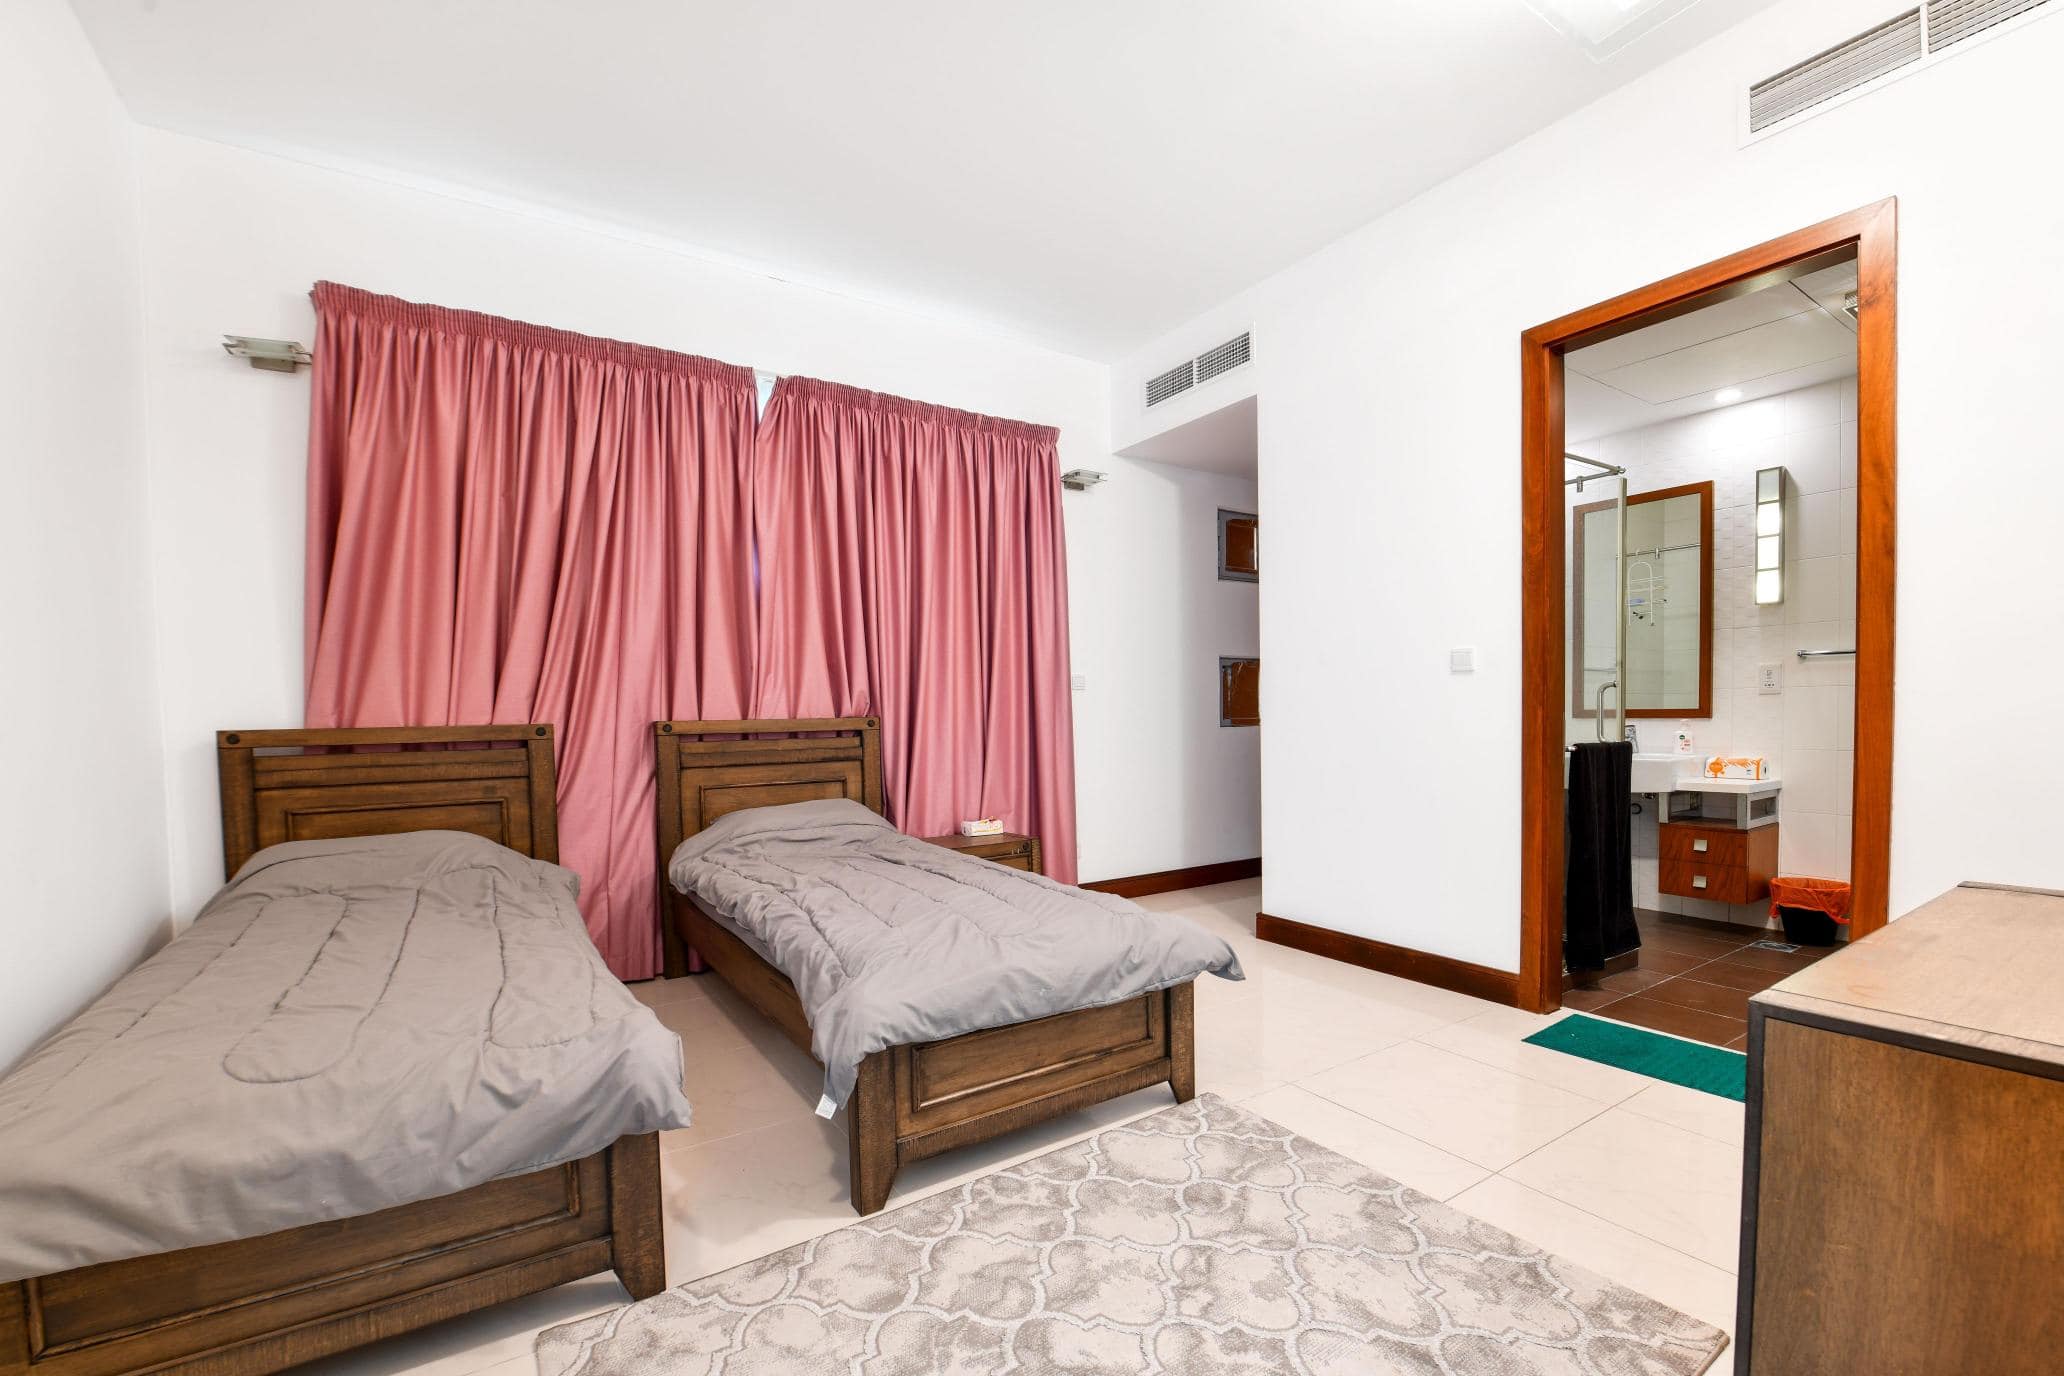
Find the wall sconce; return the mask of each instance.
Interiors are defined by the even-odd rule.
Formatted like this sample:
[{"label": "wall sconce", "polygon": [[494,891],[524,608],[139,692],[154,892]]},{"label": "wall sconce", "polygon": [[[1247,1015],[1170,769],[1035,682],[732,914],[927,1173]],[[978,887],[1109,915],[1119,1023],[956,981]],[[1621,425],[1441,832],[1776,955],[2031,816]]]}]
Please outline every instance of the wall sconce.
[{"label": "wall sconce", "polygon": [[1784,502],[1785,470],[1780,466],[1760,469],[1756,474],[1754,602],[1760,606],[1782,603],[1784,590]]}]

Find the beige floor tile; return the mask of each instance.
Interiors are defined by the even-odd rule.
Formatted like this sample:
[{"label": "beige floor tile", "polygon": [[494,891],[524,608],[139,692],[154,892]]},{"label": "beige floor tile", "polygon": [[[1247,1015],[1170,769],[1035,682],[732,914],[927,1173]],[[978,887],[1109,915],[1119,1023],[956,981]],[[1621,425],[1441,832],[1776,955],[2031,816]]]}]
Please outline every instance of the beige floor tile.
[{"label": "beige floor tile", "polygon": [[785,1122],[664,1153],[662,1180],[669,1285],[708,1275],[851,1222],[843,1122],[833,1123],[811,1116],[795,1122]]},{"label": "beige floor tile", "polygon": [[1446,1200],[1486,1178],[1490,1173],[1483,1168],[1296,1086],[1285,1086],[1244,1101],[1244,1108],[1424,1194]]},{"label": "beige floor tile", "polygon": [[1641,1091],[1621,1102],[1619,1106],[1626,1111],[1661,1121],[1740,1148],[1744,1141],[1745,1109],[1742,1103],[1671,1083],[1649,1081]]},{"label": "beige floor tile", "polygon": [[1548,1048],[1528,1044],[1524,1038],[1558,1021],[1561,1015],[1541,1016],[1499,1006],[1421,1035],[1418,1040],[1465,1057],[1607,1104],[1622,1101],[1654,1083],[1647,1077]]},{"label": "beige floor tile", "polygon": [[680,1035],[689,1059],[717,1049],[740,1046],[767,1034],[771,1026],[765,1017],[714,977],[702,977],[694,982],[707,986],[705,990],[669,995],[662,992],[652,1007],[662,1023]]},{"label": "beige floor tile", "polygon": [[685,1061],[684,1085],[694,1118],[691,1127],[662,1134],[662,1149],[671,1151],[775,1124],[811,1118],[822,1090],[823,1070],[811,1057],[770,1026],[762,1026],[741,1043],[715,1046],[684,1041]]},{"label": "beige floor tile", "polygon": [[598,1275],[294,1368],[298,1376],[379,1376],[383,1373],[408,1372],[423,1376],[470,1376],[510,1360],[530,1363],[535,1336],[541,1330],[626,1303],[630,1297],[614,1277]]},{"label": "beige floor tile", "polygon": [[1500,1170],[1607,1109],[1600,1102],[1419,1042],[1406,1042],[1297,1081],[1303,1088],[1490,1170]]},{"label": "beige floor tile", "polygon": [[[1737,1278],[1725,1271],[1502,1176],[1495,1176],[1451,1200],[1457,1208],[1654,1299],[1733,1333]],[[1729,1370],[1729,1359],[1723,1357],[1714,1370]]]},{"label": "beige floor tile", "polygon": [[1504,1171],[1511,1179],[1723,1269],[1737,1265],[1741,1148],[1615,1107],[1551,1142]]}]

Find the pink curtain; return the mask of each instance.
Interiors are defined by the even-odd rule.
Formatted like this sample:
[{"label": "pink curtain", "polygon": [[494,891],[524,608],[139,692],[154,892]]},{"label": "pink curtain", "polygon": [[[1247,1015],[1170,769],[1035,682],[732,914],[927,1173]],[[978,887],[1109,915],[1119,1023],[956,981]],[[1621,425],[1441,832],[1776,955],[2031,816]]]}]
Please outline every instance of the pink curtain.
[{"label": "pink curtain", "polygon": [[561,860],[583,877],[581,906],[598,948],[619,978],[642,979],[659,972],[652,720],[744,715],[754,654],[750,516],[754,386],[751,371],[708,360],[406,302],[322,282],[312,292],[318,312],[309,457],[306,607],[306,719],[309,726],[552,722],[557,733]]},{"label": "pink curtain", "polygon": [[945,834],[962,818],[998,815],[1009,828],[1041,837],[1048,874],[1072,883],[1077,871],[1065,556],[1055,431],[805,379],[782,378],[761,419],[757,445],[754,518],[760,579],[759,656],[751,705],[754,717],[874,715],[881,719],[886,801],[891,819],[912,835]]}]

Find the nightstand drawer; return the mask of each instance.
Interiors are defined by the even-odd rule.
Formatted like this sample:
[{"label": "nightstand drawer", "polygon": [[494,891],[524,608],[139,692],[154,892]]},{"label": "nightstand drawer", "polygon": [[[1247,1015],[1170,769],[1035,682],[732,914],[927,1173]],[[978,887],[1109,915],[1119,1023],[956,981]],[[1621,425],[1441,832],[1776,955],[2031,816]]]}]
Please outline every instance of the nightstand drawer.
[{"label": "nightstand drawer", "polygon": [[1011,868],[1033,873],[1043,873],[1040,843],[1037,838],[1014,833],[1003,833],[995,835],[971,837],[955,835],[924,838],[932,844]]},{"label": "nightstand drawer", "polygon": [[1684,862],[1706,867],[1744,867],[1747,862],[1749,832],[1737,829],[1666,824],[1659,828],[1660,857],[1663,862]]}]

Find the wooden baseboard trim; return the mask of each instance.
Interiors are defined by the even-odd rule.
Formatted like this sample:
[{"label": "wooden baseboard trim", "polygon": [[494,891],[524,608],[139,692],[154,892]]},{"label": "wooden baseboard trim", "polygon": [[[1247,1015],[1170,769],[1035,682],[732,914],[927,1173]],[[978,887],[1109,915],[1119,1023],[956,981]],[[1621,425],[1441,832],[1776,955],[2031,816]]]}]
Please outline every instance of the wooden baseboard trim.
[{"label": "wooden baseboard trim", "polygon": [[1262,860],[1257,857],[1092,882],[1079,886],[1085,889],[1132,898],[1259,877],[1262,872]]},{"label": "wooden baseboard trim", "polygon": [[1256,936],[1262,940],[1291,947],[1317,955],[1510,1006],[1518,1006],[1519,978],[1517,974],[1294,921],[1262,912],[1256,914]]}]

